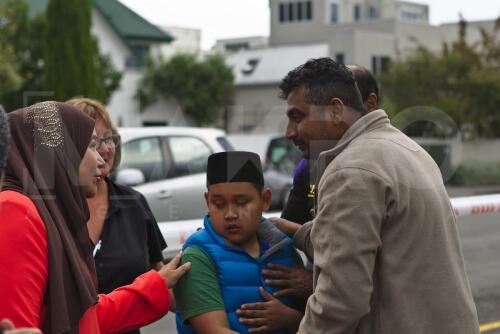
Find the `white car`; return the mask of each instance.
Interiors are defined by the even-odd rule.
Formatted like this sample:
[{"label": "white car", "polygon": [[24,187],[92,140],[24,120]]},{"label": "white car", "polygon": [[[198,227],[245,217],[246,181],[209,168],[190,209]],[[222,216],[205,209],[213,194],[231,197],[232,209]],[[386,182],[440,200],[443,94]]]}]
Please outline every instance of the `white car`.
[{"label": "white car", "polygon": [[200,219],[205,215],[207,210],[203,195],[206,190],[206,169],[207,159],[210,154],[218,152],[232,150],[232,146],[226,139],[224,130],[205,128],[171,127],[144,127],[140,128],[119,128],[121,139],[121,163],[120,168],[115,175],[115,182],[132,186],[146,197],[155,217],[158,222]]}]

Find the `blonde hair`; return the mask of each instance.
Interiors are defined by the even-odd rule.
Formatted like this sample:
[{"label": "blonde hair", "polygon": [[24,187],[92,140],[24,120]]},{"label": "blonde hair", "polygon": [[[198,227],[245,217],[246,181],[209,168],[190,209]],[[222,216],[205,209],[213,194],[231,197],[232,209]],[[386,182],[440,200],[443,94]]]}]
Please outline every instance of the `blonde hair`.
[{"label": "blonde hair", "polygon": [[[65,102],[71,105],[83,112],[94,120],[101,119],[107,128],[111,129],[112,135],[119,135],[118,131],[116,127],[112,122],[109,113],[105,107],[98,101],[93,99],[80,97],[75,97]],[[117,145],[115,151],[115,156],[113,164],[110,171],[112,173],[117,169],[120,163],[121,157],[121,145]]]}]

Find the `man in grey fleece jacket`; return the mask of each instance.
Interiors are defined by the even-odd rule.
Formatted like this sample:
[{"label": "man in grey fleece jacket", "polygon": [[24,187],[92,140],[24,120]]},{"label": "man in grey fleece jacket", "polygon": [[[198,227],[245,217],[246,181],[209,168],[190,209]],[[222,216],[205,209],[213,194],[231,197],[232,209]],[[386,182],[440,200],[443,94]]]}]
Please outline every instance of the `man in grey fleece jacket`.
[{"label": "man in grey fleece jacket", "polygon": [[[312,59],[287,74],[280,86],[282,96],[287,102],[288,124],[286,134],[303,152],[306,157],[318,158],[318,182],[317,214],[314,220],[300,227],[294,237],[295,244],[314,260],[314,293],[309,299],[298,333],[366,334],[479,334],[477,314],[466,272],[453,211],[438,168],[432,159],[420,146],[391,125],[385,112],[381,109],[365,115],[359,92],[348,69],[328,58]],[[282,221],[276,225],[287,228],[287,223]]]}]

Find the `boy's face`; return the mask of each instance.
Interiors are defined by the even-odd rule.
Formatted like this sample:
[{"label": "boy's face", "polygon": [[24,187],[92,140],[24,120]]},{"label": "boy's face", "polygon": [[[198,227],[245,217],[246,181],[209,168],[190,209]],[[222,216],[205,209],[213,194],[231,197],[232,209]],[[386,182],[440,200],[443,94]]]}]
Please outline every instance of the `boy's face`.
[{"label": "boy's face", "polygon": [[213,227],[218,234],[236,245],[243,246],[254,239],[260,223],[262,212],[268,210],[271,198],[271,191],[267,188],[260,194],[251,182],[235,182],[233,183],[222,183],[211,185],[205,195],[206,202]]}]

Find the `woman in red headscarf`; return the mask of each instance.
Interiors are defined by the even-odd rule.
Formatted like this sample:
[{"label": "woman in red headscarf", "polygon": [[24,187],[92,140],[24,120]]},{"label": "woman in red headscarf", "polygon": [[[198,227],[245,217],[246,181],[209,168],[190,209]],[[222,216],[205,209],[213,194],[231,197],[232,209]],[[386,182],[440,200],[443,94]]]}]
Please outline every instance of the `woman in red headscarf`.
[{"label": "woman in red headscarf", "polygon": [[3,188],[0,194],[0,266],[2,273],[0,277],[0,318],[10,318],[17,327],[39,327],[47,334],[73,333],[90,334],[116,333],[139,327],[157,320],[167,312],[170,302],[168,290],[190,268],[182,266],[176,269],[179,256],[158,272],[151,271],[141,276],[132,284],[118,289],[107,295],[97,295],[95,270],[92,254],[94,246],[89,238],[86,225],[89,215],[86,198],[95,195],[100,176],[98,165],[103,163],[96,149],[96,139],[93,120],[67,104],[55,102],[44,102],[9,113],[11,140]]}]

